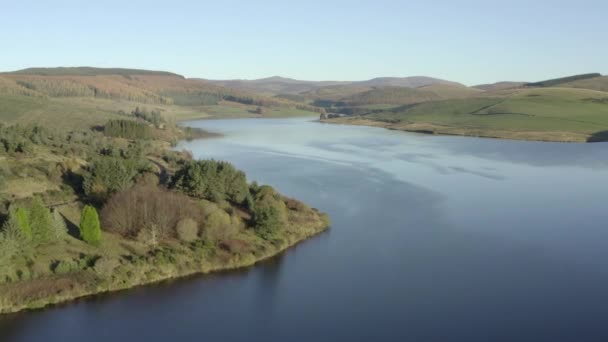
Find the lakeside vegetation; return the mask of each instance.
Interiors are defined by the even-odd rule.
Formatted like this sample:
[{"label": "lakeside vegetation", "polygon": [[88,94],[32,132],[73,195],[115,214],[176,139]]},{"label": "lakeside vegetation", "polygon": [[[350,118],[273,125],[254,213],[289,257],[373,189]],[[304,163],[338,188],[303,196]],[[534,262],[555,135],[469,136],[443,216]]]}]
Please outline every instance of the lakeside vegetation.
[{"label": "lakeside vegetation", "polygon": [[[190,274],[248,266],[269,257],[306,238],[324,231],[330,225],[327,216],[294,199],[285,197],[269,186],[248,182],[244,173],[225,162],[210,160],[194,161],[188,151],[175,151],[171,149],[178,140],[208,135],[202,131],[177,127],[167,104],[150,105],[137,102],[90,98],[3,94],[0,98],[2,105],[0,130],[0,313],[36,308],[88,295],[122,289]],[[92,110],[82,112],[79,105]]]}]

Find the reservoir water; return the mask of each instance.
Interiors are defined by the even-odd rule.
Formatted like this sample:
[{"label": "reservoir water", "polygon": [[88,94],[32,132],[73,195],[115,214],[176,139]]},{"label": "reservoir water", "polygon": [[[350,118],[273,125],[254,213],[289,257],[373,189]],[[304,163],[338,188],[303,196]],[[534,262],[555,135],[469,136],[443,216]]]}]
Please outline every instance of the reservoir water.
[{"label": "reservoir water", "polygon": [[249,179],[272,185],[284,193],[329,213],[333,223],[328,232],[307,241],[273,259],[246,270],[184,279],[79,301],[43,310],[0,317],[0,341],[88,342],[107,341],[562,341],[608,341],[608,144],[565,144],[422,135],[365,127],[330,125],[301,119],[246,119],[191,122],[187,124],[225,134],[221,138],[184,142],[178,147],[193,151],[195,157],[227,160],[246,172]]}]

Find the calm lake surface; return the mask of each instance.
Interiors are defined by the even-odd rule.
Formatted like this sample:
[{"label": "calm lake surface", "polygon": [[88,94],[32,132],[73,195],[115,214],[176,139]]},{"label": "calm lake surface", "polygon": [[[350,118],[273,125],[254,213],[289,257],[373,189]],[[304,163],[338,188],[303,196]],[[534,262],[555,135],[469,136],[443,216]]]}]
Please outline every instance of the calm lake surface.
[{"label": "calm lake surface", "polygon": [[245,171],[249,179],[268,184],[329,213],[333,222],[331,231],[305,242],[281,256],[245,271],[196,277],[85,300],[46,310],[0,317],[0,341],[88,341],[534,341],[608,341],[608,144],[546,143],[419,135],[374,128],[323,124],[301,119],[247,119],[192,122],[188,124],[225,134],[223,138],[188,142],[179,147],[192,150],[197,158],[226,159]]}]

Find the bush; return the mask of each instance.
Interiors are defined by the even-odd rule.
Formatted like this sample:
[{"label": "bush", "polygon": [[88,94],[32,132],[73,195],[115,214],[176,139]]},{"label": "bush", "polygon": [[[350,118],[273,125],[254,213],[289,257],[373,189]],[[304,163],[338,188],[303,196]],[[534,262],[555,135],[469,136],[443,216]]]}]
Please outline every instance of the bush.
[{"label": "bush", "polygon": [[79,228],[81,237],[84,241],[92,245],[97,246],[101,243],[101,231],[100,224],[98,216],[97,211],[93,206],[86,205],[83,209]]},{"label": "bush", "polygon": [[198,225],[196,221],[190,218],[186,218],[179,221],[176,228],[177,236],[180,241],[187,242],[191,242],[197,240],[199,231]]},{"label": "bush", "polygon": [[227,240],[231,238],[237,234],[242,224],[238,218],[238,217],[230,215],[223,210],[218,209],[207,216],[203,226],[203,238],[207,241],[214,243]]},{"label": "bush", "polygon": [[285,199],[285,203],[288,209],[302,212],[310,210],[310,206],[309,208],[306,204],[295,199],[290,198],[286,198],[288,199]]},{"label": "bush", "polygon": [[98,274],[107,276],[112,275],[113,271],[120,266],[120,262],[118,259],[114,258],[103,257],[96,261],[96,262],[94,266],[94,269]]},{"label": "bush", "polygon": [[51,269],[54,274],[62,275],[63,274],[67,274],[81,270],[78,264],[78,263],[72,260],[63,260],[59,261],[56,261],[51,264]]},{"label": "bush", "polygon": [[234,168],[230,163],[212,160],[205,160],[201,161],[189,161],[174,175],[173,187],[191,196],[218,202],[222,200],[228,200],[239,204],[243,202],[248,194],[249,190],[244,173]]}]

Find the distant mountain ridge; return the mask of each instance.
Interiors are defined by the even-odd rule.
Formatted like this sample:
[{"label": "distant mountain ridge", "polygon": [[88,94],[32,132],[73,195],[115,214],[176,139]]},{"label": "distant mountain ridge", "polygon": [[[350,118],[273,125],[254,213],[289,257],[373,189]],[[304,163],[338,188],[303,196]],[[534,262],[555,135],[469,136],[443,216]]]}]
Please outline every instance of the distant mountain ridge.
[{"label": "distant mountain ridge", "polygon": [[169,72],[138,69],[116,68],[79,67],[57,67],[53,68],[29,68],[10,72],[0,73],[1,74],[28,75],[53,76],[90,76],[113,75],[121,75],[125,76],[138,75],[175,76],[176,77],[184,78],[184,76]]},{"label": "distant mountain ridge", "polygon": [[350,82],[330,81],[306,81],[276,76],[266,78],[253,80],[242,80],[238,79],[234,80],[214,80],[201,79],[199,80],[224,87],[246,91],[272,96],[282,94],[297,94],[310,91],[321,87],[345,84]]},{"label": "distant mountain ridge", "polygon": [[521,82],[505,81],[501,81],[503,82],[499,82],[488,84],[482,84],[471,87],[474,88],[486,91],[495,91],[508,89],[519,88],[529,83],[527,82]]},{"label": "distant mountain ridge", "polygon": [[411,76],[409,77],[380,77],[365,81],[352,82],[352,84],[360,86],[381,87],[396,87],[417,88],[432,85],[436,85],[440,84],[445,85],[463,85],[460,83],[431,77],[423,76]]},{"label": "distant mountain ridge", "polygon": [[82,97],[132,101],[147,104],[154,104],[192,106],[215,105],[222,101],[226,101],[248,105],[316,109],[304,104],[293,102],[287,99],[270,97],[233,88],[224,87],[198,79],[190,79],[178,74],[164,71],[118,68],[74,67],[58,67],[56,68],[31,68],[10,72],[0,73],[0,94],[23,95],[41,97],[47,96],[54,97]]},{"label": "distant mountain ridge", "polygon": [[600,73],[591,73],[587,74],[582,74],[553,79],[541,81],[539,82],[529,83],[524,86],[528,87],[553,87],[561,85],[566,83],[580,81],[590,79],[598,78],[602,76]]},{"label": "distant mountain ridge", "polygon": [[225,87],[253,92],[266,95],[295,95],[314,91],[320,88],[338,86],[363,88],[386,87],[398,87],[415,88],[432,85],[463,85],[459,83],[436,78],[423,76],[403,77],[380,77],[362,81],[311,81],[299,80],[277,76],[251,80],[212,80],[204,79],[204,81]]}]

